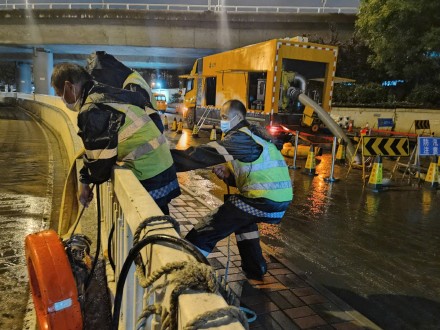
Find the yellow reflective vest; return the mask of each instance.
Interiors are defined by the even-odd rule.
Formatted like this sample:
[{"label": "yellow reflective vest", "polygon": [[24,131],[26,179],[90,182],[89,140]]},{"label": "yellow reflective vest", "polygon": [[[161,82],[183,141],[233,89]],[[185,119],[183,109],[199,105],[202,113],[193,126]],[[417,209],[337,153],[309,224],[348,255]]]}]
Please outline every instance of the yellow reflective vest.
[{"label": "yellow reflective vest", "polygon": [[249,198],[258,198],[262,197],[277,202],[291,201],[293,197],[293,193],[291,181],[286,163],[283,156],[273,143],[268,142],[254,134],[246,127],[242,127],[240,131],[247,134],[257,143],[262,146],[263,150],[259,158],[255,161],[250,163],[242,162],[238,160],[231,161],[230,164],[233,170],[237,187],[243,196]]}]

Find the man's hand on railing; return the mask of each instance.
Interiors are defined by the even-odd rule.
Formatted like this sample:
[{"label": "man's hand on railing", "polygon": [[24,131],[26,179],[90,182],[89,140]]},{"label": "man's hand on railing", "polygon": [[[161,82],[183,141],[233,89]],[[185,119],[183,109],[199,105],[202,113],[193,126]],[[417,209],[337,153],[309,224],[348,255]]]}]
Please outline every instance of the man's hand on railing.
[{"label": "man's hand on railing", "polygon": [[94,196],[94,195],[92,190],[88,184],[81,183],[80,188],[80,194],[79,198],[80,202],[84,207],[88,207]]}]

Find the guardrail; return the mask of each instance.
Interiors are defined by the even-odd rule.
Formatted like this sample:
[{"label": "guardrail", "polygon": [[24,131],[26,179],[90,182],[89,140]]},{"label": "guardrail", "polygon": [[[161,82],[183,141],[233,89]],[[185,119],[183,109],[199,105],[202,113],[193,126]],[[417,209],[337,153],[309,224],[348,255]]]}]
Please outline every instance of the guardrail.
[{"label": "guardrail", "polygon": [[0,10],[17,9],[69,9],[67,10],[81,9],[128,10],[153,10],[176,11],[202,12],[206,11],[223,12],[250,13],[291,13],[304,14],[308,13],[321,14],[337,13],[338,14],[356,14],[360,11],[358,7],[324,7],[290,6],[261,6],[219,5],[203,4],[199,5],[189,4],[156,4],[130,3],[82,2],[61,3],[43,2],[35,2],[31,3],[27,1],[23,1],[23,3],[6,3],[0,3]]},{"label": "guardrail", "polygon": [[[164,275],[148,286],[142,285],[139,274],[136,274],[134,263],[125,263],[133,248],[133,244],[137,229],[146,219],[151,220],[155,216],[163,216],[162,212],[131,171],[126,169],[116,168],[110,181],[100,185],[101,235],[102,241],[101,245],[106,254],[112,256],[115,270],[107,266],[107,284],[113,297],[114,309],[119,299],[114,298],[120,297],[119,329],[136,329],[139,317],[147,306],[155,304],[171,312],[171,294],[177,285],[173,281],[183,276],[176,270]],[[197,254],[191,253],[182,240],[171,222],[164,220],[156,220],[138,232],[142,241],[153,236],[162,235],[173,238],[172,242],[156,242],[141,250],[142,259],[145,265],[144,269],[147,277],[176,263],[188,262],[193,266],[201,262],[196,262]],[[0,93],[0,102],[16,102],[39,118],[57,133],[63,135],[62,140],[66,148],[79,149],[77,141],[66,141],[78,139],[73,122],[72,112],[66,109],[58,97],[36,94]],[[219,293],[198,288],[182,292],[178,297],[177,303],[179,314],[177,321],[177,329],[182,329],[206,313],[222,310],[216,321],[221,321],[209,327],[214,329],[227,325],[229,329],[245,329],[236,314],[223,314],[231,308]],[[159,329],[162,321],[153,312],[150,317],[145,318],[146,325],[145,329]],[[126,277],[122,292],[118,279]],[[166,281],[171,283],[160,290],[156,287]],[[68,158],[70,162],[76,160]],[[109,245],[108,238],[112,238]]]}]

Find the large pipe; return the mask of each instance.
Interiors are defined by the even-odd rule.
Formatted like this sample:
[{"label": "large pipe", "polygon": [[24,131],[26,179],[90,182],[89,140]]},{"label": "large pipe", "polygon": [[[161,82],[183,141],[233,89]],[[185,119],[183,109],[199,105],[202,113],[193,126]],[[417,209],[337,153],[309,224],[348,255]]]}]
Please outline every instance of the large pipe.
[{"label": "large pipe", "polygon": [[350,158],[350,161],[354,159],[355,153],[355,149],[351,141],[341,128],[330,116],[324,109],[306,95],[302,93],[298,95],[298,99],[303,105],[312,107],[318,116],[320,120],[324,123],[334,136],[343,140],[346,142],[346,150]]}]

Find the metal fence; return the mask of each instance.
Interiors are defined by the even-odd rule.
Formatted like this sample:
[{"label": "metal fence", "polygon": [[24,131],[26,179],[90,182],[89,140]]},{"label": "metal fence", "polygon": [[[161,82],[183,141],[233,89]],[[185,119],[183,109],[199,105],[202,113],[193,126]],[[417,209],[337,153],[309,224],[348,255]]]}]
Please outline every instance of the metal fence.
[{"label": "metal fence", "polygon": [[77,9],[86,10],[98,9],[109,10],[150,10],[173,11],[195,12],[212,11],[216,12],[257,13],[292,13],[303,14],[307,13],[322,14],[334,13],[343,14],[358,14],[359,7],[331,7],[323,6],[319,7],[315,6],[248,6],[211,4],[211,0],[204,4],[162,4],[111,2],[50,2],[42,2],[22,0],[5,0],[0,3],[0,10],[31,9],[29,10],[40,9],[62,9],[73,10]]}]

